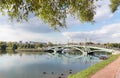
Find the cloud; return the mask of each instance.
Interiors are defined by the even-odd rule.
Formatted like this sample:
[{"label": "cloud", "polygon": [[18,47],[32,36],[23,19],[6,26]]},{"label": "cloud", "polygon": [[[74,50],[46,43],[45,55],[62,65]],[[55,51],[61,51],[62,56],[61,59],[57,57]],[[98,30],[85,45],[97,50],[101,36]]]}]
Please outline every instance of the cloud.
[{"label": "cloud", "polygon": [[102,27],[102,28],[98,30],[91,31],[87,32],[89,31],[83,32],[63,32],[63,35],[71,39],[74,39],[84,41],[87,39],[93,41],[108,42],[120,42],[120,30],[119,32],[120,28],[120,23],[115,24],[107,25],[106,25]]},{"label": "cloud", "polygon": [[50,28],[48,24],[43,23],[41,20],[36,17],[33,17],[33,16],[29,18],[29,21],[27,22],[25,21],[21,23],[19,23],[15,21],[11,22],[11,21],[7,15],[4,16],[0,14],[0,27],[4,27],[1,25],[5,25],[9,27],[10,28],[16,29],[20,29],[25,31],[37,33],[48,33],[53,32],[53,29]]},{"label": "cloud", "polygon": [[[44,37],[40,34],[35,34],[31,32],[29,32],[19,29],[12,28],[8,25],[2,25],[2,28],[0,30],[1,34],[0,32],[0,39],[6,41],[13,41],[26,40],[26,41],[29,40],[38,40],[39,38],[39,42],[40,40],[41,42]],[[0,24],[0,26],[1,26],[1,25]]]},{"label": "cloud", "polygon": [[111,18],[113,15],[113,13],[111,13],[109,5],[110,4],[110,0],[100,0],[96,2],[95,5],[97,6],[101,6],[96,8],[96,13],[94,17],[94,20],[97,21],[105,20]]},{"label": "cloud", "polygon": [[16,27],[9,25],[5,24],[7,25],[1,25],[0,23],[0,28],[1,26],[0,31],[0,41],[22,41],[20,40],[25,41],[34,41],[43,42],[47,42],[52,41],[50,42],[62,41],[60,39],[61,37],[56,35],[53,31],[53,33],[51,32],[48,33],[44,32],[46,33],[41,32],[43,33],[38,32],[40,33],[36,32],[38,33],[31,31],[25,31],[27,30],[22,28]]},{"label": "cloud", "polygon": [[53,29],[50,28],[48,24],[44,24],[41,20],[36,17],[32,17],[34,18],[30,18],[28,22],[18,23],[14,24],[14,28],[15,27],[19,29],[23,29],[22,30],[31,32],[36,33],[49,33],[53,32]]},{"label": "cloud", "polygon": [[53,33],[53,30],[46,24],[45,24],[40,20],[35,17],[31,17],[28,22],[19,23],[15,22],[10,22],[12,21],[8,20],[8,16],[4,16],[0,15],[0,40],[5,41],[17,41],[21,40],[28,41],[34,40],[32,41],[47,41],[51,40],[52,42],[53,38],[48,37],[47,34]]}]

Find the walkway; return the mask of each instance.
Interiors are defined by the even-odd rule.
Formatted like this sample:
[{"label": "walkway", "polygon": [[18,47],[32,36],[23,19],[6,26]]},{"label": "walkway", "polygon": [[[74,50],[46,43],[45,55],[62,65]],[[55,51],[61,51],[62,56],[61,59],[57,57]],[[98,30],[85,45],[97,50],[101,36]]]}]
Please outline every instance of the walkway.
[{"label": "walkway", "polygon": [[119,58],[108,65],[99,71],[94,74],[91,78],[120,78],[120,56]]}]

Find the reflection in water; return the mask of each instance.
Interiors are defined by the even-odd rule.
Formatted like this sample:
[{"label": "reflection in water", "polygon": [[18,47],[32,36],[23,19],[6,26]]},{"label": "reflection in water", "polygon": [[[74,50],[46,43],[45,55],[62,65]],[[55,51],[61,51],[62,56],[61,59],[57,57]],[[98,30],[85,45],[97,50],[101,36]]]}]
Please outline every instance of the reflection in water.
[{"label": "reflection in water", "polygon": [[78,55],[62,54],[64,55],[58,54],[42,53],[41,54],[37,53],[36,54],[28,53],[19,53],[15,54],[2,54],[0,57],[0,78],[62,78],[60,77],[65,78],[70,74],[73,74],[86,68],[102,60],[99,59],[99,58],[92,56],[88,55],[84,56],[86,55]]}]

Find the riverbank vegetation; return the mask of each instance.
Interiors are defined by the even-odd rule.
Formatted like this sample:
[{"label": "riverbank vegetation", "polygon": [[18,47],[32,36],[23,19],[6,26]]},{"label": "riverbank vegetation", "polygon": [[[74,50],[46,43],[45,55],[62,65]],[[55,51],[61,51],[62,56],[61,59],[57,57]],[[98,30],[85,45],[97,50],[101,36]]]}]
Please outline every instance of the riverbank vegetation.
[{"label": "riverbank vegetation", "polygon": [[50,42],[47,43],[35,42],[34,43],[28,42],[23,43],[19,42],[6,42],[0,41],[0,50],[4,51],[7,50],[17,50],[15,49],[24,50],[32,50],[30,49],[34,50],[32,49],[40,50],[46,47],[50,46],[54,46],[57,45]]},{"label": "riverbank vegetation", "polygon": [[104,44],[106,47],[111,48],[120,48],[120,43],[108,43]]},{"label": "riverbank vegetation", "polygon": [[[15,49],[22,50],[32,50],[30,49],[34,50],[32,49],[41,50],[42,50],[47,47],[57,46],[58,45],[59,46],[61,44],[54,44],[51,42],[46,43],[38,42],[23,42],[25,43],[21,42],[6,42],[0,41],[0,50],[4,51],[7,50],[17,50]],[[98,43],[100,44],[91,42],[86,42],[86,45],[91,46],[104,47],[104,48],[117,49],[115,48],[120,49],[120,43],[108,43],[102,44]],[[77,45],[79,44],[68,42],[70,43],[62,44],[65,45]],[[81,42],[79,45],[83,45],[85,44]]]},{"label": "riverbank vegetation", "polygon": [[82,71],[77,73],[78,74],[74,74],[67,77],[69,78],[90,78],[91,74],[92,75],[99,70],[103,68],[110,63],[117,59],[120,55],[111,55],[108,59],[100,62]]}]

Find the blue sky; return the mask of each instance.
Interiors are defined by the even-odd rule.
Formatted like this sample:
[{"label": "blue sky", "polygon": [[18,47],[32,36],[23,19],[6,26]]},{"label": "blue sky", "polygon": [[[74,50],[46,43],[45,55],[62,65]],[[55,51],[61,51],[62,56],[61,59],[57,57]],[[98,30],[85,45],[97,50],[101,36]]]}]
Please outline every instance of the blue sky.
[{"label": "blue sky", "polygon": [[28,22],[19,23],[15,22],[11,22],[8,20],[8,16],[4,16],[0,15],[0,41],[21,41],[19,40],[26,41],[33,41],[48,42],[48,41],[56,43],[65,43],[69,40],[70,41],[79,42],[84,41],[88,40],[86,41],[103,42],[120,42],[120,10],[118,9],[115,13],[111,13],[108,4],[110,3],[109,0],[102,0],[98,2],[97,1],[96,5],[100,4],[102,5],[101,7],[96,9],[96,15],[94,16],[94,20],[97,21],[93,24],[89,23],[82,23],[76,18],[74,18],[69,15],[68,14],[67,23],[67,28],[61,29],[61,31],[60,32],[56,32],[51,29],[48,24],[44,24],[42,21],[35,17],[31,17]]}]

